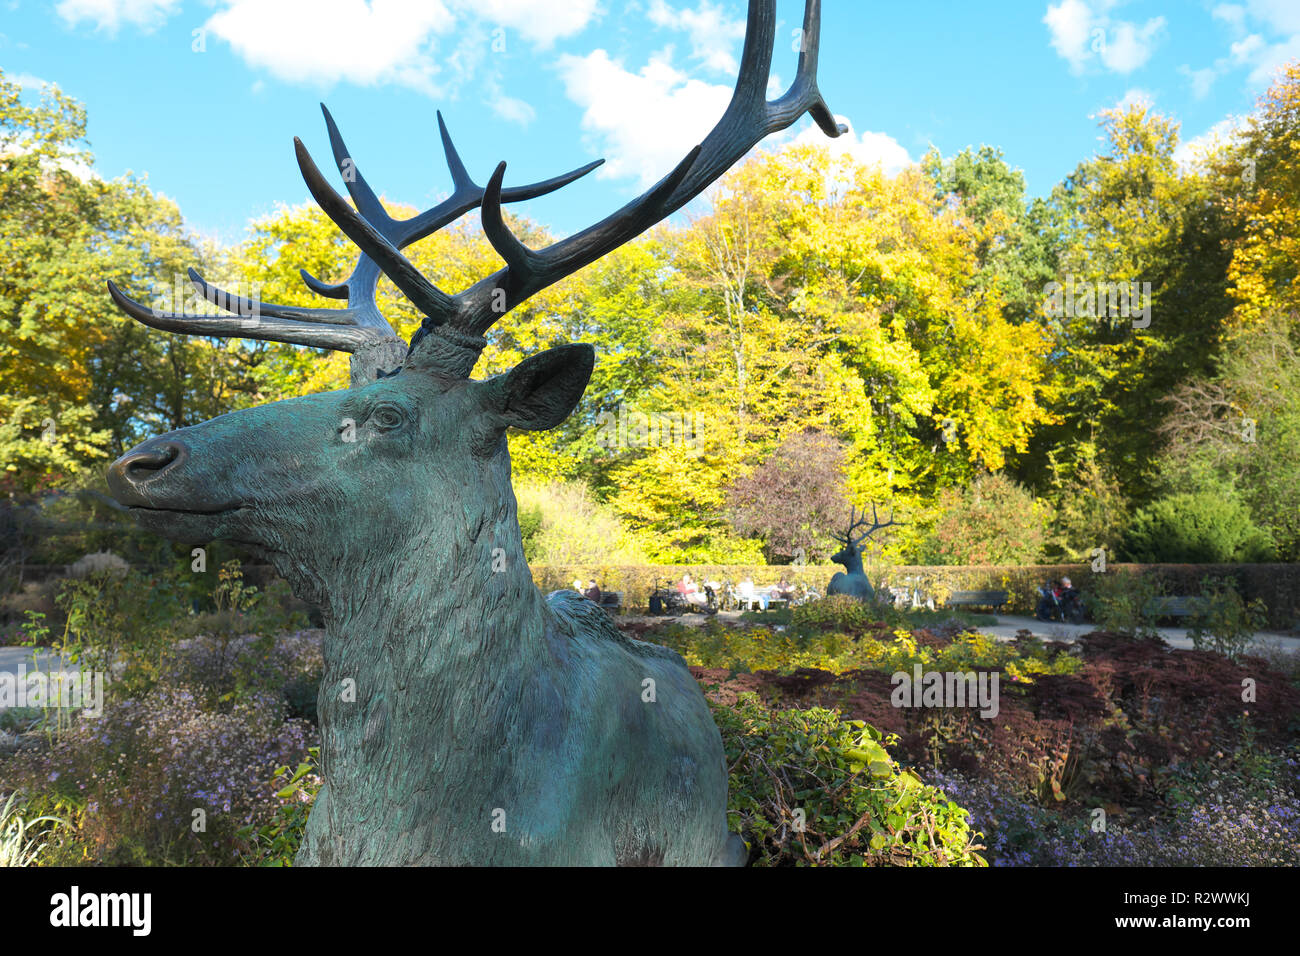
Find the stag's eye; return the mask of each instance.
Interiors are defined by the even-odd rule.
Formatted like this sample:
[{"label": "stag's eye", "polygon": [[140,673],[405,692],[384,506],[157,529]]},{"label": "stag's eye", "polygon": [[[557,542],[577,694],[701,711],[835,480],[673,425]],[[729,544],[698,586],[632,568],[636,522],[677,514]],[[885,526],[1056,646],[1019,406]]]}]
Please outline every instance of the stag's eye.
[{"label": "stag's eye", "polygon": [[377,427],[383,430],[390,430],[400,427],[404,421],[403,413],[399,407],[389,404],[384,404],[376,407],[370,416],[370,421]]}]

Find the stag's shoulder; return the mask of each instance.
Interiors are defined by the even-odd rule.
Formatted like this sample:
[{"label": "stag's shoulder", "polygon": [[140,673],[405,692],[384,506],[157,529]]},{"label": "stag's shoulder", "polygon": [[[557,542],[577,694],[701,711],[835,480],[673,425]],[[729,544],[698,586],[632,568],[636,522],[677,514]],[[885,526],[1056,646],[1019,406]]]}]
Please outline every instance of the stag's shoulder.
[{"label": "stag's shoulder", "polygon": [[663,646],[630,638],[618,629],[607,612],[583,596],[572,590],[559,590],[548,593],[546,601],[561,632],[574,639],[580,636],[593,637],[611,642],[643,658],[656,658],[674,662],[685,667],[685,662],[677,652]]}]

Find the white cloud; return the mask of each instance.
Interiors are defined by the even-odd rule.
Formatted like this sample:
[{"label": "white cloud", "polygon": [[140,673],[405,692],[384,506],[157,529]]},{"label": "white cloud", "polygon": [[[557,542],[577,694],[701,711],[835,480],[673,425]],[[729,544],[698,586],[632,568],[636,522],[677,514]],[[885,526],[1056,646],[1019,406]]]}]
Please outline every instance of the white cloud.
[{"label": "white cloud", "polygon": [[1248,63],[1254,54],[1258,52],[1267,45],[1261,36],[1257,34],[1250,34],[1241,40],[1230,44],[1230,55],[1233,62],[1239,65]]},{"label": "white cloud", "polygon": [[15,83],[27,89],[37,88],[55,85],[51,82],[32,74],[23,72],[23,73],[6,74],[4,78],[7,82]]},{"label": "white cloud", "polygon": [[1180,143],[1174,151],[1173,158],[1181,167],[1188,168],[1195,166],[1217,147],[1228,143],[1242,127],[1242,119],[1230,116],[1215,124],[1203,133]]},{"label": "white cloud", "polygon": [[1165,26],[1164,17],[1152,18],[1140,25],[1130,21],[1112,19],[1108,12],[1116,4],[1116,0],[1062,0],[1058,3],[1049,5],[1043,21],[1048,27],[1051,44],[1058,54],[1070,64],[1071,73],[1082,74],[1095,60],[1112,72],[1127,74],[1141,67],[1148,61]]},{"label": "white cloud", "polygon": [[[452,6],[461,14],[472,14],[484,21],[509,30],[516,30],[535,46],[544,49],[550,47],[556,39],[572,36],[585,29],[597,13],[597,0],[452,0]],[[506,43],[509,48],[509,37],[507,32]]]},{"label": "white cloud", "polygon": [[454,26],[454,17],[440,0],[417,2],[388,0],[286,0],[271,5],[261,0],[227,0],[226,6],[208,18],[205,28],[226,42],[252,67],[263,69],[282,80],[326,84],[343,80],[361,85],[394,82],[432,94],[437,91],[433,80],[441,69],[429,48],[430,40]]},{"label": "white cloud", "polygon": [[1195,100],[1205,99],[1218,76],[1216,69],[1208,68],[1193,70],[1186,65],[1181,65],[1178,72],[1187,77]]},{"label": "white cloud", "polygon": [[1248,78],[1250,83],[1258,87],[1269,85],[1272,81],[1277,70],[1290,61],[1300,57],[1300,32],[1287,39],[1265,47],[1253,55],[1251,61],[1252,68]]},{"label": "white cloud", "polygon": [[660,53],[636,74],[629,71],[600,48],[585,56],[563,55],[556,62],[569,99],[583,108],[582,126],[607,161],[596,174],[604,178],[636,177],[641,186],[649,186],[667,174],[708,132],[724,112],[733,92],[732,85],[713,85],[691,78],[671,65]]},{"label": "white cloud", "polygon": [[675,9],[662,0],[652,0],[646,16],[657,26],[688,32],[693,56],[709,69],[724,73],[734,74],[738,72],[739,64],[733,53],[737,43],[744,39],[746,22],[744,18],[734,19],[727,16],[724,9],[704,0],[694,9]]},{"label": "white cloud", "polygon": [[509,96],[502,91],[498,80],[495,76],[487,79],[484,84],[485,98],[495,114],[508,121],[525,126],[535,118],[536,110],[524,100]]},{"label": "white cloud", "polygon": [[[208,5],[216,8],[202,28],[223,41],[250,67],[285,82],[328,85],[343,81],[363,86],[394,83],[434,96],[453,95],[459,86],[472,78],[488,55],[512,51],[520,39],[536,49],[547,49],[559,38],[571,36],[585,28],[598,14],[598,0],[209,0]],[[149,31],[180,9],[180,0],[59,0],[58,13],[71,25],[87,20],[110,34],[128,22]],[[531,115],[531,106],[505,94],[498,88],[488,102],[499,114],[523,122]]]},{"label": "white cloud", "polygon": [[1212,16],[1227,23],[1233,30],[1239,32],[1244,29],[1245,8],[1238,4],[1223,3],[1217,6],[1212,11]]},{"label": "white cloud", "polygon": [[1156,38],[1164,28],[1165,22],[1164,17],[1157,17],[1147,21],[1141,28],[1130,22],[1116,22],[1108,33],[1100,53],[1103,62],[1107,68],[1115,72],[1126,74],[1144,65],[1151,56]]},{"label": "white cloud", "polygon": [[1154,105],[1155,99],[1153,94],[1143,88],[1129,88],[1110,110],[1114,111],[1125,112],[1131,107],[1137,105],[1149,108]]},{"label": "white cloud", "polygon": [[157,28],[171,15],[179,10],[181,0],[61,0],[56,6],[56,12],[70,26],[75,26],[84,20],[93,23],[96,29],[113,35],[123,23],[131,24],[147,32]]},{"label": "white cloud", "polygon": [[1246,4],[1225,2],[1213,8],[1211,16],[1227,24],[1234,39],[1230,42],[1227,55],[1216,60],[1211,68],[1217,77],[1241,68],[1248,68],[1247,82],[1257,88],[1269,85],[1280,67],[1300,56],[1300,4],[1293,0],[1246,0]]},{"label": "white cloud", "polygon": [[849,131],[836,138],[830,138],[816,125],[808,126],[791,140],[791,145],[815,145],[825,147],[834,158],[848,154],[861,166],[880,166],[886,175],[892,176],[913,163],[906,149],[887,133],[871,131],[855,132],[847,117],[836,115],[834,120],[849,127]]},{"label": "white cloud", "polygon": [[1064,0],[1057,5],[1049,6],[1043,22],[1047,24],[1051,37],[1051,44],[1060,56],[1070,62],[1072,71],[1081,72],[1090,54],[1088,47],[1092,18],[1091,12],[1083,0]]},{"label": "white cloud", "polygon": [[1247,9],[1253,17],[1265,23],[1276,32],[1289,34],[1300,33],[1300,5],[1291,0],[1248,0]]}]

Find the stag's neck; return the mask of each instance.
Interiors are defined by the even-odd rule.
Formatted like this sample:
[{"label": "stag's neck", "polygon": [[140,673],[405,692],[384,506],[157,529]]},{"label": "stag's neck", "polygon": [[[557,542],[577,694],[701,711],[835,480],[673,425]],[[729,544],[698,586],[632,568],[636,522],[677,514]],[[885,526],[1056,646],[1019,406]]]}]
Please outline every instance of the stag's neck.
[{"label": "stag's neck", "polygon": [[[432,540],[425,554],[406,552],[379,563],[354,586],[331,600],[326,622],[331,642],[364,649],[399,671],[430,677],[442,669],[467,674],[527,667],[531,659],[541,654],[547,614],[522,553],[517,525],[512,521],[508,527],[485,527],[483,535],[465,547],[455,548]],[[433,560],[440,549],[442,560]]]},{"label": "stag's neck", "polygon": [[446,670],[464,681],[486,673],[527,672],[547,656],[545,637],[550,617],[524,558],[514,496],[509,477],[509,461],[503,443],[500,458],[493,462],[484,487],[451,495],[445,512],[412,521],[409,537],[399,542],[377,541],[355,545],[366,550],[365,560],[350,569],[343,584],[327,585],[323,611],[336,658],[364,655],[392,672],[429,679]]},{"label": "stag's neck", "polygon": [[861,554],[855,554],[840,563],[845,567],[847,573],[851,575],[863,575],[864,571]]}]

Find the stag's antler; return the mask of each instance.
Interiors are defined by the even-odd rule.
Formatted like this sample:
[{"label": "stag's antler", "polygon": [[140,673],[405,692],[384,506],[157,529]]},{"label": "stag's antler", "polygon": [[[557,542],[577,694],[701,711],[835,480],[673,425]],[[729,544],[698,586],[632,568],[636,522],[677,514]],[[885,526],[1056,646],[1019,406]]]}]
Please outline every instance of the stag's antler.
[{"label": "stag's antler", "polygon": [[865,511],[859,516],[856,510],[856,506],[851,506],[851,515],[849,527],[843,535],[832,535],[835,539],[844,542],[847,547],[856,549],[860,548],[861,544],[876,531],[897,524],[893,518],[892,510],[888,521],[884,523],[879,522],[875,503],[872,502],[872,525],[859,535],[853,534],[856,530],[866,524]]},{"label": "stag's antler", "polygon": [[[301,141],[294,138],[299,167],[315,200],[363,253],[350,279],[332,287],[303,272],[303,280],[320,295],[349,299],[345,310],[291,308],[233,298],[212,287],[191,270],[191,279],[210,302],[227,307],[229,302],[260,312],[255,320],[160,314],[126,298],[110,282],[110,291],[119,306],[142,322],[167,331],[267,339],[354,352],[353,381],[358,384],[356,352],[378,345],[400,343],[374,303],[375,287],[381,271],[426,315],[413,340],[405,364],[460,377],[468,376],[487,341],[482,336],[500,317],[536,293],[575,272],[652,227],[694,198],[767,135],[787,127],[807,111],[829,137],[848,131],[835,122],[816,85],[821,0],[806,0],[800,57],[794,82],[783,96],[770,103],[766,98],[776,23],[775,0],[750,0],[745,41],[736,88],[724,115],[706,137],[658,184],[608,217],[570,237],[539,250],[528,249],[505,227],[500,204],[544,194],[586,174],[596,163],[533,186],[503,188],[505,163],[499,164],[485,188],[476,186],[469,178],[438,115],[447,160],[456,188],[451,198],[411,220],[392,220],[351,162],[331,117],[326,113],[334,155],[356,209],[328,184]],[[399,250],[450,222],[479,205],[484,232],[507,266],[454,296],[439,290]]]},{"label": "stag's antler", "polygon": [[[369,242],[388,258],[375,259],[365,245],[350,276],[341,283],[328,284],[300,269],[304,284],[321,296],[348,301],[344,309],[287,306],[235,296],[207,283],[195,269],[188,270],[190,280],[207,301],[239,317],[164,312],[149,308],[125,296],[112,281],[108,282],[109,293],[120,309],[145,324],[165,331],[204,336],[247,338],[311,346],[353,353],[353,385],[373,381],[377,373],[399,367],[409,350],[379,310],[375,297],[380,274],[385,274],[423,310],[419,281],[433,288],[397,250],[441,229],[481,203],[486,190],[470,179],[439,112],[437,116],[446,162],[455,187],[450,197],[408,220],[391,218],[355,164],[328,109],[321,104],[335,161],[364,222]],[[560,176],[501,192],[500,202],[516,202],[544,195],[580,178],[604,162],[598,160]],[[344,200],[326,186],[327,191],[354,216]],[[300,160],[307,155],[301,143],[295,138]],[[404,265],[400,268],[390,261],[394,254]],[[337,222],[339,218],[328,208],[324,209]],[[321,173],[311,164],[318,180]]]},{"label": "stag's antler", "polygon": [[481,209],[484,232],[507,266],[454,297],[452,307],[440,317],[431,314],[413,340],[409,364],[429,364],[425,343],[430,332],[458,333],[452,341],[477,341],[502,315],[531,296],[594,261],[650,228],[697,196],[765,136],[785,128],[807,111],[829,137],[847,132],[847,127],[836,123],[816,84],[820,26],[820,0],[806,0],[800,57],[794,82],[782,97],[770,103],[766,98],[776,25],[775,0],[750,0],[745,40],[737,83],[726,112],[708,135],[661,182],[602,221],[539,251],[526,248],[502,223],[498,198],[506,164],[499,164],[488,185]]}]

